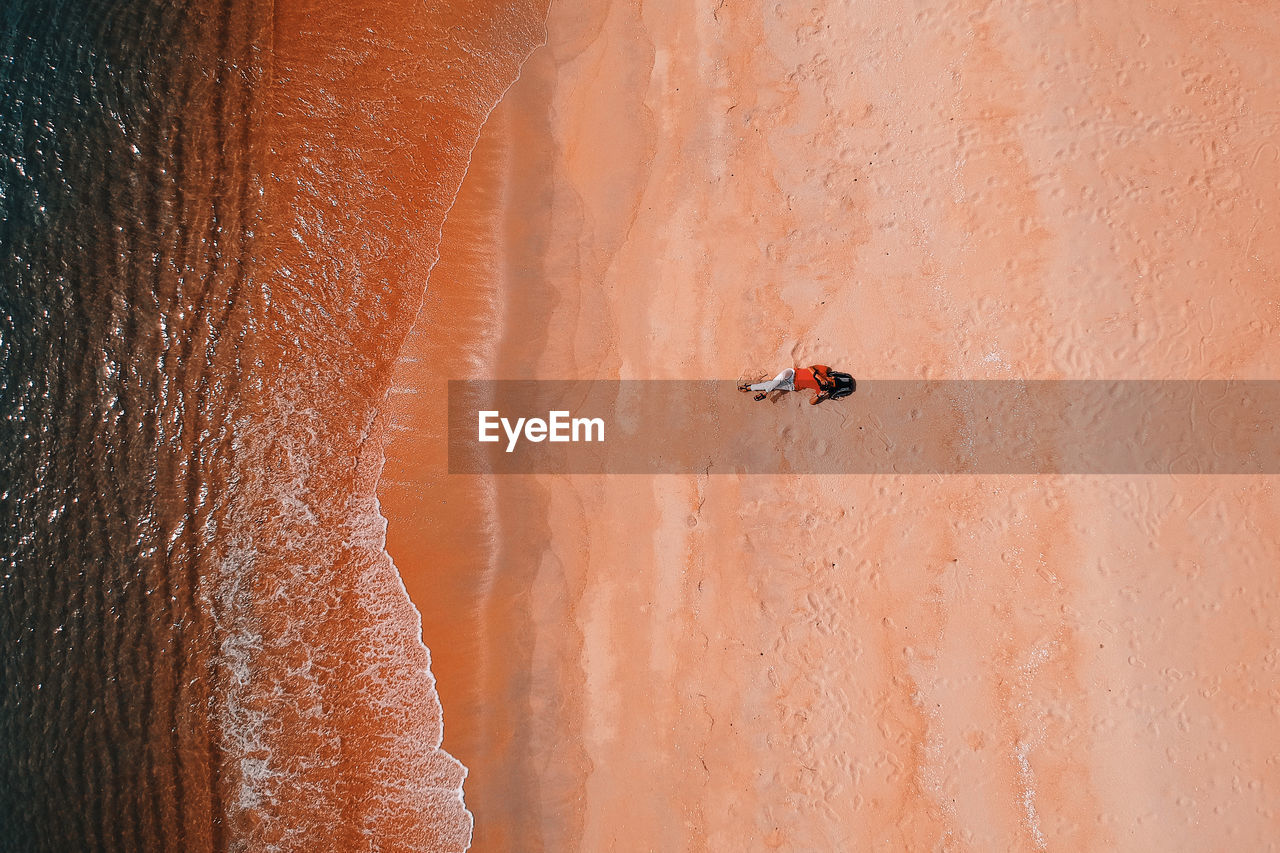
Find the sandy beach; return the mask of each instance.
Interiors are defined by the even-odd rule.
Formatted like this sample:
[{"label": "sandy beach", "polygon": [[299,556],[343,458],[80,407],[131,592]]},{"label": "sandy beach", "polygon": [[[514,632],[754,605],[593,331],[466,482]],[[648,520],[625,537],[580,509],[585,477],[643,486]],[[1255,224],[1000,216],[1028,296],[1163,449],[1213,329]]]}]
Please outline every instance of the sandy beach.
[{"label": "sandy beach", "polygon": [[[1277,498],[1266,476],[451,476],[446,473],[444,390],[446,379],[755,379],[788,366],[827,363],[863,378],[1270,378],[1280,365],[1274,342],[1280,218],[1280,82],[1267,59],[1280,19],[1262,7],[947,4],[703,5],[595,1],[551,7],[546,38],[488,120],[447,223],[421,315],[394,368],[380,497],[390,554],[420,612],[444,713],[444,748],[468,767],[464,799],[475,817],[474,850],[1275,850],[1280,696]],[[806,411],[840,431],[857,419],[857,396]],[[798,394],[759,406],[809,407]]]}]

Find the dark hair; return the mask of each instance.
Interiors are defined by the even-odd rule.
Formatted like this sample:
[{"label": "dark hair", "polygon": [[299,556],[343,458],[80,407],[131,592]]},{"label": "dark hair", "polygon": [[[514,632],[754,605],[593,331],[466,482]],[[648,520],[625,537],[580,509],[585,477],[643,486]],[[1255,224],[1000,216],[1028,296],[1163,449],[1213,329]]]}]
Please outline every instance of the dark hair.
[{"label": "dark hair", "polygon": [[829,375],[832,381],[832,387],[828,393],[831,399],[839,399],[850,395],[856,391],[856,380],[850,374],[841,372],[831,371]]}]

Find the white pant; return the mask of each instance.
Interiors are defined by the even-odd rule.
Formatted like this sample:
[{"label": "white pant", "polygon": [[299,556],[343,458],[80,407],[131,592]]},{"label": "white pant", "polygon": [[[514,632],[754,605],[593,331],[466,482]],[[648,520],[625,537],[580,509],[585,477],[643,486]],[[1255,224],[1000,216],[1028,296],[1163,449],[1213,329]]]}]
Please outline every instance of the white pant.
[{"label": "white pant", "polygon": [[763,392],[768,393],[776,390],[791,391],[795,391],[794,381],[795,371],[791,368],[787,368],[779,374],[774,379],[764,382],[752,384],[748,387],[752,391]]}]

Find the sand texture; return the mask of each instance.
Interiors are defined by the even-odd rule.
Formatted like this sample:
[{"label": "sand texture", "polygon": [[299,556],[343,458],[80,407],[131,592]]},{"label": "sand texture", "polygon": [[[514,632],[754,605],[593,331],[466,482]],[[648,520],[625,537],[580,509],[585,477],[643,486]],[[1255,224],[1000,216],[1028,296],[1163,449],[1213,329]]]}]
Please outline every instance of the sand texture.
[{"label": "sand texture", "polygon": [[[444,473],[441,393],[445,378],[755,378],[788,366],[827,363],[863,378],[1263,378],[1277,376],[1275,283],[1280,261],[1280,81],[1273,58],[1280,18],[1263,4],[962,3],[607,3],[554,4],[547,38],[489,120],[444,235],[423,318],[397,364],[382,499],[390,552],[420,610],[444,709],[444,747],[470,768],[464,795],[476,818],[474,850],[1267,850],[1280,838],[1280,587],[1276,499],[1270,478],[1242,476],[728,476],[450,477]],[[860,422],[856,397],[804,412],[833,431],[895,427]],[[792,394],[759,407],[763,418],[806,402]]]}]

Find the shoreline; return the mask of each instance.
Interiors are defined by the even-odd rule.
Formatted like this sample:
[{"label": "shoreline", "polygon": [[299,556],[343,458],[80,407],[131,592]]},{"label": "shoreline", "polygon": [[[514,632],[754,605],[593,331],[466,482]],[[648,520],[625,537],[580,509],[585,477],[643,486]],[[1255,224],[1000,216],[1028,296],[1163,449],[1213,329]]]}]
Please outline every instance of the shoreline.
[{"label": "shoreline", "polygon": [[442,236],[440,260],[433,272],[419,317],[398,359],[389,408],[394,432],[387,446],[387,468],[395,472],[379,485],[388,526],[387,547],[424,618],[424,641],[432,653],[432,669],[445,710],[443,747],[469,768],[463,796],[476,819],[472,850],[535,849],[529,842],[543,834],[532,733],[546,727],[544,715],[531,710],[533,621],[526,591],[539,567],[529,559],[544,553],[546,538],[539,521],[546,513],[536,482],[500,484],[482,477],[450,476],[447,471],[445,380],[456,376],[492,375],[494,365],[512,364],[513,378],[536,375],[539,323],[528,318],[547,315],[549,294],[530,294],[512,282],[530,270],[512,268],[517,254],[536,268],[542,256],[538,243],[520,252],[521,233],[511,214],[530,205],[512,199],[542,179],[546,154],[528,156],[529,146],[540,134],[525,127],[544,112],[537,60],[547,48],[535,50],[485,126]]}]

